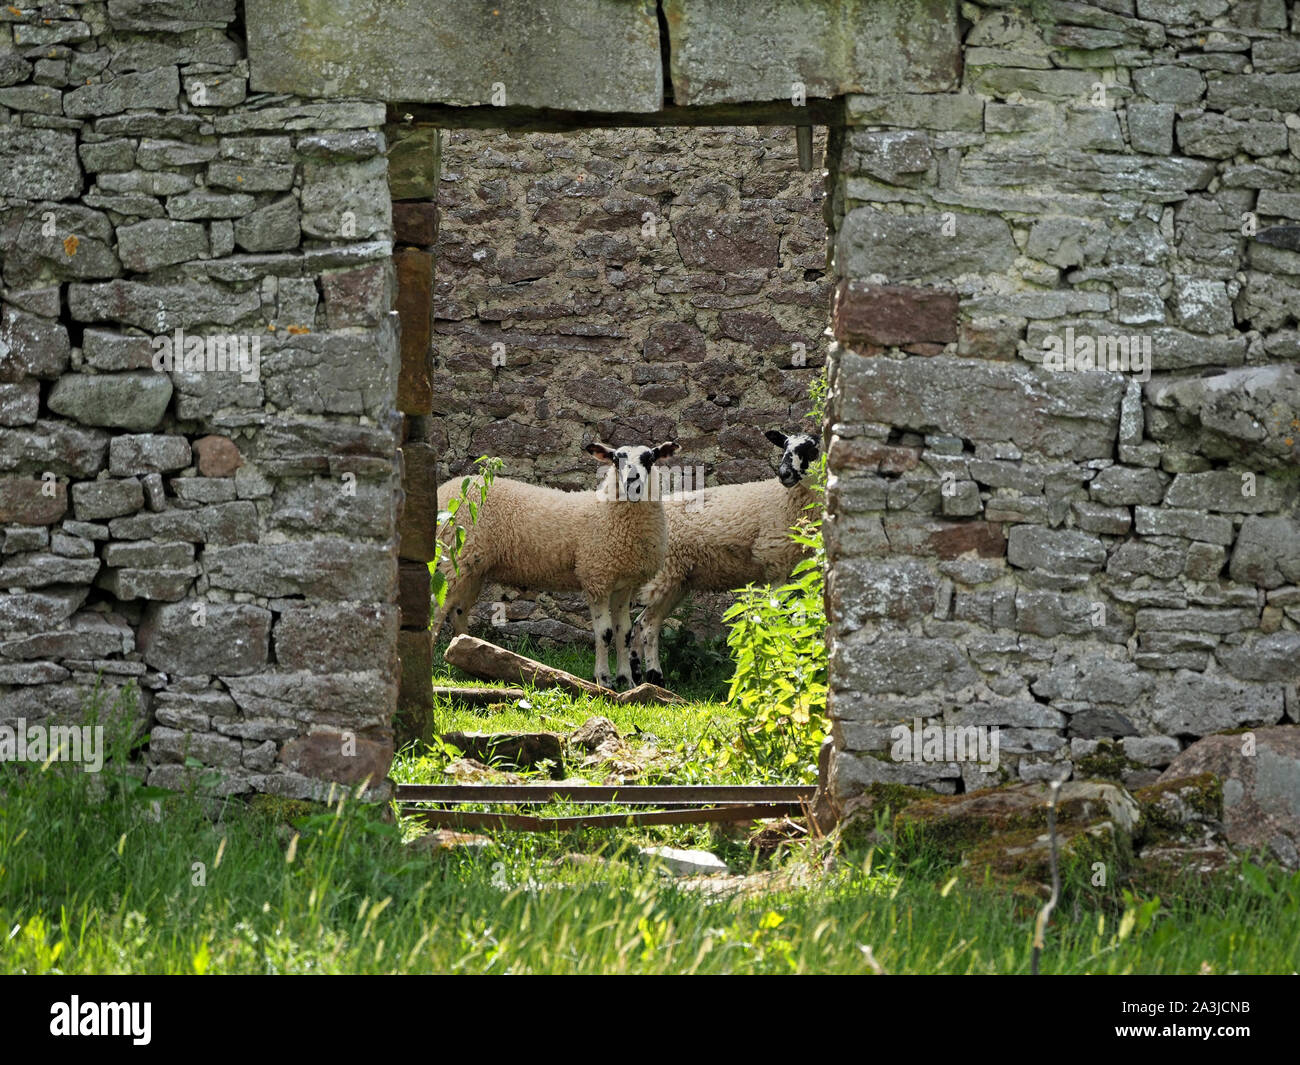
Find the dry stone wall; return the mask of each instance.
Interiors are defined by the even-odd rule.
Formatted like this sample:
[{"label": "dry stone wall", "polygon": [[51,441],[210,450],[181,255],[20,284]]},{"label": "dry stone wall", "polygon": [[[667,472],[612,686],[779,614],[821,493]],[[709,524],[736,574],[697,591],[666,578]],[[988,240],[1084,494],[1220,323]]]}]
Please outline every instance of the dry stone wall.
[{"label": "dry stone wall", "polygon": [[1002,770],[1028,780],[1064,775],[1103,756],[1132,783],[1146,782],[1194,738],[1221,730],[1300,721],[1300,531],[1297,466],[1300,455],[1300,7],[1278,0],[1099,0],[1087,3],[965,3],[962,86],[951,94],[850,96],[832,196],[838,285],[834,319],[828,536],[834,791],[844,801],[878,779],[925,784],[942,791],[986,786],[992,778],[968,762],[911,760],[894,747],[896,725],[999,726]]},{"label": "dry stone wall", "polygon": [[393,312],[392,224],[381,103],[252,93],[235,0],[70,2],[0,9],[0,584],[0,725],[80,720],[96,683],[101,708],[150,736],[146,758],[150,784],[183,786],[188,756],[221,771],[224,793],[324,794],[329,781],[382,783],[391,757],[396,694],[397,334]]},{"label": "dry stone wall", "polygon": [[[443,476],[463,473],[484,453],[504,459],[506,476],[565,488],[591,485],[594,462],[581,449],[593,439],[650,443],[674,437],[684,448],[674,462],[704,469],[707,484],[771,478],[776,454],[762,431],[806,422],[808,388],[824,371],[824,334],[830,304],[823,197],[824,129],[815,137],[813,171],[800,171],[793,128],[705,127],[512,134],[498,131],[456,130],[443,132],[436,273],[434,406]],[[488,588],[478,610],[481,625],[496,620],[504,632],[563,639],[591,639],[581,596],[550,596]],[[694,616],[695,625],[716,620],[719,602],[710,598]]]},{"label": "dry stone wall", "polygon": [[[332,782],[382,778],[391,758],[400,648],[413,710],[427,705],[428,572],[438,451],[504,453],[531,479],[582,484],[586,435],[680,435],[718,481],[767,474],[757,429],[795,414],[818,361],[814,326],[827,296],[812,191],[789,167],[789,130],[600,137],[449,137],[446,232],[439,238],[432,108],[499,107],[518,125],[536,107],[644,115],[695,105],[728,122],[754,103],[771,120],[803,92],[827,115],[833,272],[828,540],[833,792],[842,802],[878,779],[966,789],[991,781],[969,761],[902,759],[892,733],[901,722],[1000,728],[1002,769],[1027,780],[1086,770],[1100,757],[1138,784],[1204,733],[1300,721],[1300,47],[1300,6],[1291,0],[793,1],[769,24],[736,0],[535,0],[490,10],[448,3],[432,21],[422,0],[301,5],[297,0],[68,0],[0,11],[0,725],[79,719],[90,687],[151,739],[145,761],[152,784],[184,785],[189,757],[222,770],[224,791],[321,796]],[[199,368],[192,340],[214,361],[244,351],[257,367]],[[793,342],[807,341],[808,367],[793,365]],[[726,178],[688,176],[692,158]],[[529,47],[482,50],[500,35]]]}]

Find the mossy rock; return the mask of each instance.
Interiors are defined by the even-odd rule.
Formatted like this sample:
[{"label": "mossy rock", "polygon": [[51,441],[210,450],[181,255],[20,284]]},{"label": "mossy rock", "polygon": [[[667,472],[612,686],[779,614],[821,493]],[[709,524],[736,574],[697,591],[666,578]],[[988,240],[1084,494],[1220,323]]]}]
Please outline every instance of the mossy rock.
[{"label": "mossy rock", "polygon": [[309,800],[295,799],[267,794],[254,794],[248,801],[249,808],[272,823],[290,825],[296,820],[326,810],[326,806]]},{"label": "mossy rock", "polygon": [[[896,814],[893,823],[894,836],[908,848],[954,863],[993,837],[1029,831],[1042,833],[1047,830],[1049,787],[1041,782],[984,790],[952,796],[935,796],[913,803]],[[1073,781],[1063,784],[1057,798],[1056,817],[1058,827],[1085,827],[1107,819],[1113,823],[1126,837],[1139,821],[1139,807],[1125,791],[1108,782]]]},{"label": "mossy rock", "polygon": [[864,847],[876,843],[876,825],[877,815],[886,811],[895,813],[914,803],[926,801],[935,797],[935,793],[929,790],[891,782],[876,781],[871,783],[862,794],[848,801],[843,808],[837,831],[840,844],[849,848]]},{"label": "mossy rock", "polygon": [[1076,774],[1080,777],[1122,783],[1125,772],[1138,771],[1148,768],[1124,755],[1122,748],[1118,743],[1105,741],[1092,754],[1081,757],[1075,763]]},{"label": "mossy rock", "polygon": [[1221,822],[1223,817],[1223,786],[1218,777],[1208,772],[1152,785],[1134,791],[1134,796],[1142,812],[1142,825],[1136,841],[1143,846],[1200,838],[1204,835],[1201,825]]},{"label": "mossy rock", "polygon": [[991,789],[951,796],[934,796],[912,804],[895,814],[892,826],[895,837],[906,849],[930,853],[951,863],[958,863],[966,853],[995,835],[1044,830],[1047,823],[1047,806],[1040,796],[1021,787]]},{"label": "mossy rock", "polygon": [[1209,839],[1199,842],[1171,842],[1146,847],[1138,854],[1129,882],[1143,894],[1188,899],[1200,892],[1213,889],[1213,881],[1236,881],[1238,858],[1223,843]]},{"label": "mossy rock", "polygon": [[[1027,828],[999,834],[971,849],[962,863],[961,877],[969,883],[980,884],[990,879],[1014,894],[1044,898],[1050,896],[1051,870],[1051,837],[1047,831]],[[1125,876],[1134,862],[1130,836],[1110,821],[1102,821],[1087,825],[1057,825],[1058,868],[1064,897],[1090,886],[1096,863],[1105,864],[1108,883]]]}]

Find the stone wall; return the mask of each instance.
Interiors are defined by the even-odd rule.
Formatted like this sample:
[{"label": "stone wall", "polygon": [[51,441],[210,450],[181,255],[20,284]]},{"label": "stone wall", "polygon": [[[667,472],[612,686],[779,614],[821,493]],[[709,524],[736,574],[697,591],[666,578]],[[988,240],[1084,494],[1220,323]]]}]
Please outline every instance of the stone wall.
[{"label": "stone wall", "polygon": [[[436,274],[434,408],[442,477],[463,473],[484,453],[504,459],[503,475],[571,489],[592,484],[595,463],[581,448],[593,439],[650,443],[674,437],[684,448],[673,462],[705,469],[706,484],[770,478],[776,454],[762,431],[806,423],[808,386],[824,372],[824,337],[830,305],[823,198],[824,128],[816,132],[813,170],[800,171],[792,127],[703,127],[517,134],[459,129],[443,133]],[[487,625],[496,601],[506,601],[503,631],[558,639],[591,639],[586,606],[581,598],[488,589],[477,613]],[[719,604],[711,598],[694,622],[716,620]]]},{"label": "stone wall", "polygon": [[[302,5],[298,0],[71,0],[0,13],[0,715],[33,723],[79,717],[92,683],[150,734],[148,779],[180,786],[188,755],[224,771],[223,790],[320,795],[331,782],[381,777],[390,759],[399,647],[412,710],[427,704],[428,571],[438,448],[513,452],[523,476],[580,484],[584,433],[681,434],[720,480],[767,473],[755,429],[800,407],[811,370],[793,366],[790,343],[804,339],[814,368],[822,235],[785,160],[805,104],[827,122],[834,279],[828,540],[834,792],[843,799],[880,778],[955,790],[990,782],[969,764],[892,761],[889,731],[901,721],[1000,726],[1003,767],[1028,780],[1083,768],[1115,737],[1130,782],[1146,779],[1196,735],[1300,718],[1300,374],[1300,10],[1285,0],[983,0],[799,0],[758,21],[741,0],[531,0],[496,11],[415,0]],[[682,152],[688,133],[520,139],[491,135],[447,172],[451,217],[438,246],[436,116],[517,128],[678,121],[690,109],[744,132]],[[194,339],[230,338],[258,355],[255,373],[154,365],[178,328]],[[1079,358],[1123,343],[1151,359],[1126,371],[1080,367]],[[435,253],[445,260],[438,368],[432,365]],[[729,177],[681,179],[672,166],[689,155]],[[670,165],[633,178],[635,155]],[[471,237],[476,215],[505,235]],[[528,47],[482,48],[501,35]]]},{"label": "stone wall", "polygon": [[[943,791],[988,785],[990,778],[967,762],[909,763],[891,756],[891,728],[900,723],[1001,726],[1002,766],[1025,780],[1066,774],[1115,737],[1128,780],[1143,783],[1195,737],[1220,730],[1300,720],[1300,526],[1296,487],[1300,445],[1300,38],[1300,7],[1278,0],[1099,0],[1093,3],[966,3],[962,86],[955,93],[849,97],[832,201],[837,233],[828,535],[834,790],[842,801],[877,779],[927,784]],[[1090,342],[1108,350],[1111,336],[1150,346],[1150,374],[1081,368]],[[1044,360],[1068,346],[1075,364]]]},{"label": "stone wall", "polygon": [[[397,335],[393,311],[392,227],[381,103],[251,93],[235,0],[71,2],[0,11],[0,578],[0,723],[33,725],[80,718],[99,677],[101,705],[149,734],[148,781],[165,787],[185,784],[187,756],[222,771],[221,791],[321,795],[330,781],[382,783],[393,751],[391,723],[396,695]],[[221,371],[216,338],[227,338],[247,361]],[[178,361],[165,364],[163,342],[183,339]]]}]

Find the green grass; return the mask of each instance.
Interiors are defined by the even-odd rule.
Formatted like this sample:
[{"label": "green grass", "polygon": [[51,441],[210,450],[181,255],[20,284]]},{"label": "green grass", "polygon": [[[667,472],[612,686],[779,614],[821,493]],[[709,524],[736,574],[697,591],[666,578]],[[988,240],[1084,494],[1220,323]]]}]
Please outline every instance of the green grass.
[{"label": "green grass", "polygon": [[[538,690],[527,686],[527,707],[511,706],[487,712],[485,708],[466,708],[447,698],[435,697],[433,727],[436,734],[457,731],[534,731],[571,732],[592,717],[605,717],[634,742],[645,744],[648,736],[661,750],[682,752],[681,772],[690,775],[691,755],[703,737],[728,738],[739,720],[736,711],[720,700],[726,693],[725,681],[703,677],[694,689],[684,686],[676,690],[688,701],[682,704],[658,704],[624,705],[600,699],[570,695],[557,690]],[[585,678],[591,677],[595,658],[590,649],[569,647],[544,651],[523,640],[508,645],[511,649]],[[434,685],[485,684],[442,662],[443,645],[435,650]],[[698,782],[690,779],[679,779],[681,783]]]},{"label": "green grass", "polygon": [[[666,670],[665,683],[671,690],[690,701],[720,701],[726,698],[732,668],[725,644],[721,639],[698,640],[684,627],[664,629],[662,644],[663,663]],[[594,677],[594,649],[588,645],[550,645],[544,647],[527,637],[516,639],[502,639],[492,632],[483,637],[525,656],[532,657],[585,679]],[[433,684],[462,683],[489,684],[468,676],[443,661],[445,641],[434,650]]]},{"label": "green grass", "polygon": [[[739,719],[735,709],[707,697],[708,693],[726,694],[725,676],[697,674],[693,692],[707,696],[691,698],[692,686],[681,686],[687,703],[623,705],[601,699],[527,687],[523,706],[504,702],[499,709],[467,708],[446,697],[435,697],[433,732],[438,735],[459,731],[484,732],[539,731],[570,733],[592,717],[607,717],[636,752],[656,752],[638,776],[617,773],[604,766],[582,766],[575,756],[566,764],[566,778],[598,783],[680,784],[763,783],[771,779],[755,779],[736,770],[716,771],[701,755],[701,747],[730,741]],[[619,834],[628,845],[664,845],[714,848],[727,860],[745,861],[744,845],[733,833],[709,826],[647,827]],[[409,747],[399,752],[390,775],[398,783],[449,783],[455,780],[443,772],[456,751]],[[509,642],[509,648],[585,678],[592,676],[594,656],[590,648],[573,646],[543,649],[525,640]],[[483,684],[442,661],[443,645],[435,650],[434,685]],[[547,817],[626,810],[618,806],[580,807],[566,803],[554,803],[527,810]],[[609,838],[608,832],[594,830],[574,835],[570,841],[579,850],[599,845]],[[510,770],[528,779],[550,780],[545,772],[530,773]]]},{"label": "green grass", "polygon": [[[7,973],[373,972],[758,973],[866,971],[865,945],[889,973],[1027,972],[1033,912],[1007,896],[950,885],[947,873],[893,866],[883,852],[869,869],[861,853],[795,887],[774,887],[756,896],[707,897],[629,862],[577,868],[554,863],[574,841],[505,834],[480,851],[416,855],[400,843],[399,830],[352,804],[303,819],[291,831],[272,816],[231,805],[218,825],[198,797],[179,795],[164,801],[161,821],[151,820],[149,804],[113,790],[95,802],[86,774],[5,768],[0,820],[0,969]],[[1292,972],[1300,947],[1300,877],[1274,873],[1208,888],[1162,905],[1148,924],[1125,917],[1122,903],[1062,910],[1053,924],[1042,966],[1046,973],[1107,973]]]},{"label": "green grass", "polygon": [[[480,847],[428,853],[408,845],[417,827],[393,822],[384,809],[343,801],[328,809],[264,799],[252,805],[193,794],[158,796],[131,776],[120,749],[101,775],[61,767],[0,766],[0,972],[138,973],[439,972],[488,973],[867,972],[866,946],[890,973],[1027,973],[1035,905],[988,884],[970,884],[931,856],[905,857],[886,843],[870,851],[805,840],[773,857],[756,857],[744,827],[693,826],[549,834],[495,833]],[[1293,972],[1300,957],[1300,876],[1244,865],[1226,876],[1165,887],[1162,902],[1125,897],[1118,886],[1094,892],[1084,883],[1070,884],[1049,931],[1044,973]],[[490,715],[440,706],[437,731],[549,727],[562,732],[596,714],[610,718],[635,746],[652,733],[667,756],[654,779],[715,781],[693,753],[707,721],[723,736],[736,722],[731,710],[699,694],[683,706],[621,706],[531,691],[528,706]],[[707,894],[640,864],[632,850],[645,842],[709,847],[742,875],[728,894]],[[441,781],[449,756],[407,751],[394,764],[394,779]],[[582,673],[582,653],[546,654],[547,659]],[[569,774],[599,781],[607,768],[569,766]],[[540,812],[573,812],[558,804]]]}]

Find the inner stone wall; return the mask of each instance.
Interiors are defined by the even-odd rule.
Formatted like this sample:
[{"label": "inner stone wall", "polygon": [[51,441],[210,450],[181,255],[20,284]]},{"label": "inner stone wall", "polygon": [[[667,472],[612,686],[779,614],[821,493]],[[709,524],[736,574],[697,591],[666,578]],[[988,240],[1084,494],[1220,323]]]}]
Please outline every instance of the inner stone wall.
[{"label": "inner stone wall", "polygon": [[[434,405],[441,477],[462,474],[484,453],[505,459],[504,476],[571,489],[593,484],[594,461],[581,449],[595,437],[618,443],[677,439],[683,448],[673,463],[704,467],[707,484],[770,478],[777,454],[762,432],[806,423],[808,386],[824,372],[824,337],[830,304],[823,197],[824,128],[815,130],[812,171],[800,171],[793,127],[587,129],[563,134],[457,130],[443,132],[436,273]],[[478,608],[479,625],[490,625],[494,602],[505,602],[503,633],[590,640],[588,613],[582,598],[488,588]],[[720,597],[697,603],[694,626],[717,620]]]},{"label": "inner stone wall", "polygon": [[[1277,0],[1100,0],[1095,3],[966,3],[961,91],[929,95],[849,96],[832,200],[836,231],[828,540],[834,792],[842,803],[876,780],[925,784],[946,792],[997,781],[969,763],[903,761],[893,756],[891,730],[900,723],[1001,726],[1002,773],[1034,780],[1087,770],[1089,757],[1118,758],[1130,783],[1144,783],[1194,738],[1214,731],[1300,720],[1300,526],[1296,501],[1300,448],[1300,38],[1300,7]],[[1081,352],[1120,336],[1151,347],[1151,375],[1045,366],[1045,351]]]},{"label": "inner stone wall", "polygon": [[[148,736],[148,782],[178,788],[188,781],[187,757],[222,771],[221,791],[319,797],[332,781],[382,783],[392,754],[391,720],[396,700],[397,331],[393,319],[392,229],[381,103],[250,93],[240,17],[232,0],[180,4],[113,0],[0,10],[0,589],[0,724],[81,721],[99,677],[99,705]],[[158,363],[162,342],[186,337],[203,346],[200,362]],[[246,362],[217,372],[215,337],[245,352]]]}]

